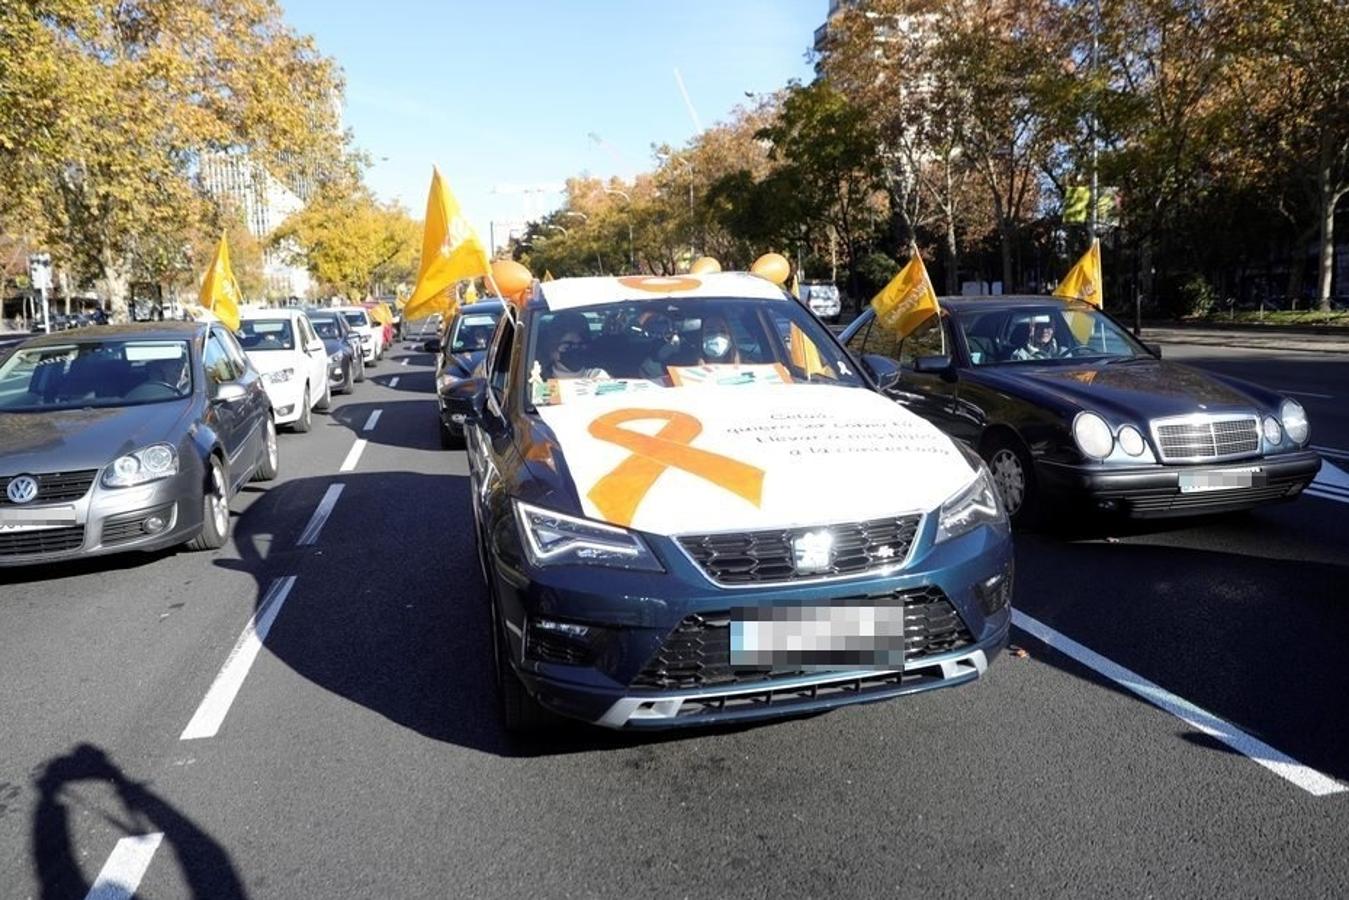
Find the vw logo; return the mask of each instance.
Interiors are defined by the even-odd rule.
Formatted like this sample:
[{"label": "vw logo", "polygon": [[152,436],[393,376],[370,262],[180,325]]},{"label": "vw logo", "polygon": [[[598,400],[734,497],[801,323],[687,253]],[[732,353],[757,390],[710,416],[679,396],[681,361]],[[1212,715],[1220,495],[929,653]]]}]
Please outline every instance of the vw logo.
[{"label": "vw logo", "polygon": [[7,487],[6,494],[10,501],[16,504],[26,504],[36,499],[38,492],[38,481],[30,475],[21,475],[12,478]]}]

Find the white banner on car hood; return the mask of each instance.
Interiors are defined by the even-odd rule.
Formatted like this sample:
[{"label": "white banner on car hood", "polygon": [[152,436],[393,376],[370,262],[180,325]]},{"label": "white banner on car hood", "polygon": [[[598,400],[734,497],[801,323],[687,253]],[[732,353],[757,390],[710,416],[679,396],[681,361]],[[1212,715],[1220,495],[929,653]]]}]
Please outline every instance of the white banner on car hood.
[{"label": "white banner on car hood", "polygon": [[933,509],[972,479],[973,471],[949,437],[885,397],[864,389],[816,385],[761,385],[709,390],[675,388],[632,395],[617,394],[538,409],[557,438],[587,516],[642,531],[666,535],[801,526],[871,519]]}]

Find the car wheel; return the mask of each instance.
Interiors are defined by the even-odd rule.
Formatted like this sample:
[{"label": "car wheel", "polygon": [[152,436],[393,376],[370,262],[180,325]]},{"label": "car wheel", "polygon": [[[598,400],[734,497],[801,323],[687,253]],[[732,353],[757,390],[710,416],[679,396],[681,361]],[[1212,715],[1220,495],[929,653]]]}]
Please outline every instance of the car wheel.
[{"label": "car wheel", "polygon": [[503,727],[508,734],[522,736],[537,733],[550,723],[552,717],[528,692],[511,665],[508,658],[509,651],[496,603],[491,599],[491,624],[493,636],[493,654],[497,699]]},{"label": "car wheel", "polygon": [[982,455],[988,465],[996,488],[1007,512],[1014,524],[1025,527],[1034,526],[1038,520],[1041,502],[1033,464],[1028,453],[1013,438],[1003,435],[995,435],[985,446]]},{"label": "car wheel", "polygon": [[323,396],[315,405],[315,411],[326,412],[331,409],[332,395],[331,384],[327,377],[327,373],[325,369],[324,378],[324,392]]},{"label": "car wheel", "polygon": [[230,526],[228,488],[223,465],[217,457],[211,457],[207,486],[204,490],[202,503],[203,515],[202,529],[198,536],[189,542],[190,549],[199,551],[217,549],[224,546],[228,538]]},{"label": "car wheel", "polygon": [[261,459],[253,477],[253,481],[270,481],[277,477],[279,470],[279,457],[276,426],[273,418],[269,415],[266,420],[264,428],[264,446]]},{"label": "car wheel", "polygon": [[353,364],[349,361],[344,371],[344,378],[342,387],[340,393],[345,394],[351,394],[354,389],[354,379]]},{"label": "car wheel", "polygon": [[301,403],[301,412],[300,416],[292,425],[293,430],[298,433],[306,433],[310,431],[312,427],[312,410],[310,398],[309,386],[306,385]]},{"label": "car wheel", "polygon": [[362,383],[365,379],[365,364],[363,355],[354,361],[355,370],[354,381],[357,383]]}]

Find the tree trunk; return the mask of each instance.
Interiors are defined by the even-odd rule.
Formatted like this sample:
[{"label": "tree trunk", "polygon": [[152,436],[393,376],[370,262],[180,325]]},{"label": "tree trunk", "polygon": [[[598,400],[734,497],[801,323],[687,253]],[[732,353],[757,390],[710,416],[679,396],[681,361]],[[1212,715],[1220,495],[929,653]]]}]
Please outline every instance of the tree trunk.
[{"label": "tree trunk", "polygon": [[1013,240],[1012,227],[1010,222],[1005,221],[999,224],[999,232],[1002,268],[1002,290],[1004,294],[1013,293],[1012,287],[1013,275]]},{"label": "tree trunk", "polygon": [[130,301],[130,267],[126,260],[118,258],[110,251],[105,250],[100,259],[103,278],[108,298],[108,313],[110,321],[114,323],[125,323],[131,320],[129,305]]},{"label": "tree trunk", "polygon": [[1329,313],[1331,309],[1331,294],[1335,255],[1334,234],[1335,210],[1341,195],[1333,181],[1333,172],[1331,162],[1324,153],[1319,174],[1319,204],[1320,222],[1317,295],[1320,311]]},{"label": "tree trunk", "polygon": [[954,217],[947,217],[944,239],[944,248],[946,272],[945,279],[945,289],[947,294],[953,296],[958,294],[960,290],[959,271],[959,250],[955,225]]}]

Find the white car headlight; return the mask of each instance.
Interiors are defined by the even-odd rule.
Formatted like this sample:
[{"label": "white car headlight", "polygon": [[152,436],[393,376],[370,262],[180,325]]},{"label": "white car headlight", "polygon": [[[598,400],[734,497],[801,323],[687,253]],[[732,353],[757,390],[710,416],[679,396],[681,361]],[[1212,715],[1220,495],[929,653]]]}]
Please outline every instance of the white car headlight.
[{"label": "white car headlight", "polygon": [[1006,517],[987,467],[981,466],[974,480],[942,504],[939,514],[939,522],[935,542],[939,543],[964,535],[981,525],[1006,523]]},{"label": "white car headlight", "polygon": [[342,351],[337,351],[330,354],[329,359],[332,364],[336,365],[341,363],[343,354]]},{"label": "white car headlight", "polygon": [[175,448],[166,443],[158,443],[122,456],[113,461],[105,470],[102,477],[102,485],[113,488],[135,486],[175,475],[178,471],[178,460]]},{"label": "white car headlight", "polygon": [[664,571],[662,566],[639,536],[627,530],[533,506],[516,500],[514,506],[517,521],[529,559],[535,566],[566,565],[589,565],[647,571]]},{"label": "white car headlight", "polygon": [[1271,445],[1276,446],[1282,443],[1283,435],[1283,430],[1277,419],[1271,416],[1266,416],[1263,420],[1262,424],[1263,434],[1266,442]]},{"label": "white car headlight", "polygon": [[273,372],[264,374],[264,378],[270,383],[274,384],[287,382],[294,376],[294,368],[285,368]]},{"label": "white car headlight", "polygon": [[1134,457],[1142,456],[1146,449],[1146,443],[1140,431],[1132,426],[1126,425],[1119,430],[1117,439],[1122,450],[1128,455]]},{"label": "white car headlight", "polygon": [[1303,446],[1309,438],[1309,425],[1304,409],[1300,403],[1291,399],[1285,399],[1280,406],[1279,416],[1283,429],[1294,442]]},{"label": "white car headlight", "polygon": [[1100,460],[1109,456],[1114,446],[1114,437],[1109,426],[1101,416],[1090,412],[1080,412],[1074,420],[1072,430],[1077,447],[1085,456]]}]

